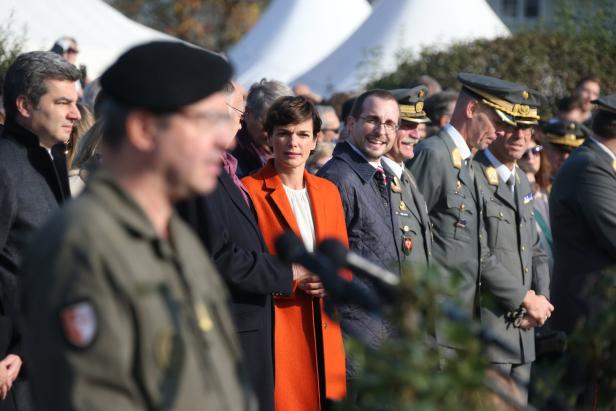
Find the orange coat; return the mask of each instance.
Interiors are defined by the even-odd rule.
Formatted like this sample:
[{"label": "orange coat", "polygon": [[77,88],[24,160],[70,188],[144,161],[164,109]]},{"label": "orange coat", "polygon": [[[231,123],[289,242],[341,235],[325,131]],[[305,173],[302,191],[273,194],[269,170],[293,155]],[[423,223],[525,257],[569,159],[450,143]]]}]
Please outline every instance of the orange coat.
[{"label": "orange coat", "polygon": [[[315,335],[315,326],[319,326],[322,332],[325,383],[325,395],[328,399],[339,400],[346,396],[345,359],[342,337],[339,324],[335,322],[323,311],[323,302],[319,300],[321,324],[315,324],[314,299],[295,287],[291,297],[276,297],[274,310],[275,405],[276,411],[312,411],[319,410],[319,394],[323,388],[319,387],[318,370],[323,364],[317,364],[317,339]],[[261,170],[242,180],[250,194],[262,233],[270,252],[275,253],[275,241],[278,236],[286,231],[291,230],[301,239],[300,232],[281,180],[270,160]],[[340,195],[336,186],[327,180],[312,175],[305,171],[304,175],[314,223],[316,242],[329,238],[336,238],[348,247],[348,241],[345,220]]]}]

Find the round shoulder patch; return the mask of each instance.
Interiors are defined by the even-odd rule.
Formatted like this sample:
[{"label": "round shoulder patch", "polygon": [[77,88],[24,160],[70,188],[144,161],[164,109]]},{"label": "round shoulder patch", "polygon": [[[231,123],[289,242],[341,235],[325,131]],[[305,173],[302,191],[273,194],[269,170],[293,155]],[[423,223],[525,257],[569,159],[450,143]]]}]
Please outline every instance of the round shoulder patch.
[{"label": "round shoulder patch", "polygon": [[60,311],[60,317],[63,333],[67,341],[73,346],[77,348],[86,348],[92,344],[97,334],[97,317],[95,309],[91,301],[84,300],[64,306]]}]

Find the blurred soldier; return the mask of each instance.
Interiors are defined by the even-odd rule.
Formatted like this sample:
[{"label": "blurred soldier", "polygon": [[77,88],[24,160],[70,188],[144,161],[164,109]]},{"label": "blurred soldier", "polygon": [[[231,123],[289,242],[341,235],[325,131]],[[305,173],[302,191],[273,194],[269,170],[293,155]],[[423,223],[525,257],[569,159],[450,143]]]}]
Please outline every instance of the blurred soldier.
[{"label": "blurred soldier", "polygon": [[[523,86],[491,77],[464,73],[460,73],[458,77],[463,86],[450,122],[437,135],[423,140],[415,149],[415,156],[408,164],[426,201],[433,226],[433,251],[436,261],[451,270],[460,272],[461,276],[455,294],[468,318],[479,318],[480,295],[479,290],[492,294],[506,312],[514,311],[524,306],[533,319],[543,324],[551,306],[545,297],[524,290],[496,259],[487,246],[482,218],[483,195],[471,163],[472,150],[485,149],[506,126],[502,123],[511,117],[523,115],[517,108],[522,101]],[[437,328],[437,342],[446,347],[455,347]]]},{"label": "blurred soldier", "polygon": [[[19,283],[17,273],[21,258],[30,237],[70,195],[64,150],[74,125],[81,117],[76,105],[78,96],[72,82],[79,78],[79,71],[57,54],[49,52],[33,52],[20,55],[7,72],[4,85],[4,104],[7,116],[6,123],[0,141],[0,281],[2,288],[0,294],[0,386],[4,387],[3,375],[7,374],[8,388],[18,375],[21,366],[20,339],[13,327],[13,315],[16,308]],[[5,397],[7,393],[0,387],[0,398]]]},{"label": "blurred soldier", "polygon": [[[252,202],[246,189],[236,175],[237,160],[228,152],[222,152],[222,161],[224,170],[220,173],[216,190],[207,196],[199,196],[179,205],[180,212],[191,227],[195,229],[212,258],[216,267],[229,287],[231,295],[231,310],[245,358],[245,365],[258,398],[261,411],[274,411],[273,307],[272,295],[287,296],[292,293],[293,273],[291,266],[284,264],[277,258],[269,254],[257,222],[251,209]],[[235,133],[240,126],[240,114],[243,108],[241,93],[229,83],[226,89],[230,113],[234,118],[233,132],[225,145],[226,150],[231,149],[235,141]]]},{"label": "blurred soldier", "polygon": [[[521,96],[525,106],[519,116],[504,116],[502,125],[496,133],[497,137],[486,149],[478,152],[474,157],[475,175],[483,193],[484,220],[489,248],[522,292],[532,291],[549,299],[549,269],[546,256],[540,245],[533,215],[532,191],[526,175],[517,165],[530,143],[534,125],[538,123],[539,118],[537,110],[540,103],[533,93],[522,89]],[[507,311],[500,303],[499,299],[487,289],[482,291],[481,323],[513,351],[507,352],[495,346],[488,347],[487,354],[492,366],[512,377],[519,384],[523,404],[527,402],[527,385],[530,379],[531,364],[535,359],[535,338],[534,327],[538,325],[531,317],[525,315],[525,310]]]},{"label": "blurred soldier", "polygon": [[458,93],[453,91],[443,91],[425,99],[425,107],[424,109],[431,122],[427,127],[427,135],[435,135],[444,126],[449,123],[451,117],[458,97]]},{"label": "blurred soldier", "polygon": [[417,186],[414,178],[404,164],[408,160],[414,156],[414,147],[420,139],[419,126],[430,121],[423,110],[424,99],[427,93],[427,86],[418,86],[412,89],[400,89],[391,91],[399,103],[401,121],[393,147],[382,159],[383,167],[393,178],[390,185],[391,199],[391,205],[397,220],[394,224],[395,237],[398,244],[398,249],[402,251],[401,260],[405,263],[414,263],[424,268],[429,264],[431,257],[431,228],[425,201]]},{"label": "blurred soldier", "polygon": [[588,137],[589,131],[585,126],[580,123],[568,121],[563,121],[557,120],[557,121],[545,124],[542,129],[547,141],[546,148],[546,153],[551,167],[552,177],[555,176],[562,165],[569,157],[572,151],[583,144],[584,139]]},{"label": "blurred soldier", "polygon": [[173,212],[173,203],[194,194],[210,192],[215,188],[223,142],[230,138],[230,118],[221,89],[230,78],[231,68],[219,55],[177,42],[154,42],[135,47],[121,56],[103,75],[100,82],[106,95],[104,143],[106,152],[103,168],[90,178],[83,194],[60,212],[38,233],[24,261],[26,346],[35,401],[42,410],[193,410],[197,407],[220,410],[254,410],[254,403],[243,382],[240,351],[226,304],[228,293],[198,240]]},{"label": "blurred soldier", "polygon": [[[592,125],[592,134],[579,148],[575,150],[564,164],[555,179],[550,197],[550,212],[554,243],[554,270],[551,288],[553,301],[559,308],[550,322],[552,328],[572,334],[581,323],[588,327],[597,322],[596,317],[608,305],[600,296],[601,291],[596,287],[605,287],[604,280],[613,287],[616,269],[616,93],[594,101],[597,106]],[[602,374],[598,369],[591,370],[587,367],[593,362],[602,369],[601,357],[591,358],[588,354],[569,350],[567,355],[568,371],[560,384],[573,394],[580,394],[578,401],[579,409],[591,409],[591,403],[596,404],[599,397],[605,400],[613,397],[614,392],[601,392],[596,384]],[[578,339],[587,337],[578,333]]]}]

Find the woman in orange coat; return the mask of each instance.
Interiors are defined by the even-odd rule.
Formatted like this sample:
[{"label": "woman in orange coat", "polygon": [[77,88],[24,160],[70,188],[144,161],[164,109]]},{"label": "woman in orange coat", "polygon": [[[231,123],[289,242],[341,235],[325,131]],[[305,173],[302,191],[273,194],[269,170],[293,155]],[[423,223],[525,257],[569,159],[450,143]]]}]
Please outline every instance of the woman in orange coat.
[{"label": "woman in orange coat", "polygon": [[[316,146],[316,136],[320,129],[321,121],[313,105],[303,97],[282,97],[274,102],[266,115],[265,126],[274,156],[265,166],[253,175],[242,180],[250,194],[261,230],[270,252],[275,252],[274,243],[278,236],[291,229],[302,241],[311,252],[322,239],[335,238],[348,245],[345,221],[340,195],[335,185],[327,180],[312,175],[305,170],[305,164],[310,153]],[[274,325],[275,391],[275,411],[313,411],[321,409],[325,399],[338,400],[346,396],[345,357],[340,327],[323,311],[323,288],[317,277],[309,273],[298,275],[291,297],[275,297]]]}]

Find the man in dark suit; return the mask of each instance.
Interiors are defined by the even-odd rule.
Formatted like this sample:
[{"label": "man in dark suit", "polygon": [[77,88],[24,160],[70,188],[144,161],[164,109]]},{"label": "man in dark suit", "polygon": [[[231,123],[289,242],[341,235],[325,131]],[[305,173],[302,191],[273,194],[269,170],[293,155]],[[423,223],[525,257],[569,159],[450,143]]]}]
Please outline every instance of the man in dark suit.
[{"label": "man in dark suit", "polygon": [[[20,55],[7,72],[3,88],[6,122],[0,141],[0,355],[0,375],[7,374],[11,384],[17,376],[21,366],[19,337],[13,328],[14,312],[17,307],[18,283],[17,272],[22,254],[31,234],[44,223],[51,213],[70,196],[63,144],[68,140],[74,123],[81,118],[77,105],[77,92],[74,82],[80,78],[80,71],[54,52],[31,52]],[[6,397],[5,388],[0,388],[0,397]],[[0,403],[4,407],[6,402],[14,400],[8,398]]]},{"label": "man in dark suit", "polygon": [[[489,247],[506,271],[503,275],[508,275],[518,284],[518,289],[512,289],[514,294],[519,290],[525,293],[532,289],[535,294],[549,298],[549,272],[547,257],[540,247],[533,215],[532,191],[525,174],[516,165],[530,143],[534,125],[538,123],[538,116],[528,117],[517,116],[502,124],[495,140],[489,147],[477,153],[474,158],[475,175],[483,193],[483,214]],[[539,324],[525,314],[525,310],[507,311],[492,294],[488,288],[482,291],[481,324],[488,329],[511,350],[507,352],[495,346],[488,347],[487,355],[492,366],[515,379],[520,385],[520,390],[525,403],[527,396],[526,387],[530,379],[531,364],[535,359],[534,327]],[[528,92],[527,105],[529,109],[528,115],[539,106],[539,98]]]},{"label": "man in dark suit", "polygon": [[595,99],[598,108],[592,126],[593,135],[574,151],[564,164],[555,179],[550,197],[550,211],[554,242],[554,257],[555,261],[552,285],[552,294],[554,302],[562,308],[552,317],[551,326],[571,334],[579,320],[588,316],[588,311],[592,302],[588,295],[584,294],[587,286],[610,269],[616,267],[616,171],[616,94]]},{"label": "man in dark suit", "polygon": [[[224,170],[218,177],[218,187],[211,195],[198,197],[179,206],[180,213],[199,235],[221,275],[229,287],[232,299],[231,310],[244,354],[244,363],[251,379],[251,384],[257,395],[261,411],[274,411],[273,326],[272,295],[291,295],[294,279],[292,267],[269,254],[251,208],[251,201],[246,190],[236,175],[237,160],[228,152],[223,155]],[[231,83],[225,88],[228,98],[227,106],[238,130],[243,109],[243,98]],[[235,140],[230,140],[226,149],[232,148]]]}]

